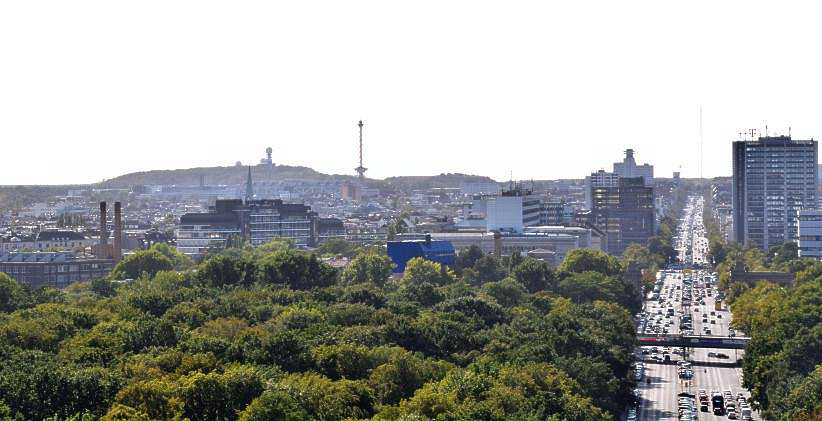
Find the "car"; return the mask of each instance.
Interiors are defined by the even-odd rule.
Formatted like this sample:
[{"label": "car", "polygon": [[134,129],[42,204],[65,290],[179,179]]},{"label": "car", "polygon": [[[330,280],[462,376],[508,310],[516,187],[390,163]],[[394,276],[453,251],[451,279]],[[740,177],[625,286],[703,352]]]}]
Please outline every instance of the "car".
[{"label": "car", "polygon": [[710,324],[716,324],[716,320],[715,319],[711,319]]},{"label": "car", "polygon": [[737,414],[734,410],[729,410],[727,414],[729,420],[730,419],[738,419]]},{"label": "car", "polygon": [[716,353],[714,352],[708,352],[708,357],[716,357]]},{"label": "car", "polygon": [[716,358],[726,359],[730,358],[729,355],[728,355],[724,353],[716,353]]}]

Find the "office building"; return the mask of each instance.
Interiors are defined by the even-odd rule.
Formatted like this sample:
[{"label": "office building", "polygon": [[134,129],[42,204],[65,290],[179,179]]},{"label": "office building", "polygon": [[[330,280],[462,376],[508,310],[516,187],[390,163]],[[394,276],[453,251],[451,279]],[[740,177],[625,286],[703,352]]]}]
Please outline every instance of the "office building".
[{"label": "office building", "polygon": [[591,209],[593,205],[592,194],[592,189],[596,187],[617,187],[619,183],[619,175],[599,169],[601,170],[591,173],[585,180],[585,202],[587,209]]},{"label": "office building", "polygon": [[798,214],[798,233],[799,237],[798,246],[798,251],[799,257],[807,257],[822,260],[822,210],[814,209],[812,210],[801,210]]},{"label": "office building", "polygon": [[308,247],[316,245],[317,235],[317,216],[307,205],[283,203],[280,199],[249,200],[244,203],[238,199],[217,200],[213,209],[205,213],[187,213],[182,216],[177,234],[177,250],[199,261],[209,250],[225,248],[230,242],[239,244],[246,242],[255,247],[277,239],[290,239],[299,247]]},{"label": "office building", "polygon": [[457,223],[458,228],[471,228],[489,231],[522,232],[526,227],[539,225],[542,208],[542,200],[533,194],[531,190],[516,186],[497,195],[484,195],[474,196],[470,205],[463,210],[463,219]]},{"label": "office building", "polygon": [[592,187],[593,200],[592,213],[593,224],[603,231],[606,236],[605,251],[614,255],[621,255],[627,246],[631,244],[645,245],[650,237],[654,235],[654,201],[653,188],[645,185],[642,177],[620,178],[618,187]]},{"label": "office building", "polygon": [[772,245],[784,242],[797,240],[798,234],[797,214],[800,210],[816,208],[817,172],[818,145],[815,140],[794,140],[789,136],[777,136],[773,137],[760,137],[756,140],[733,142],[732,152],[733,160],[732,200],[733,214],[733,239],[741,243],[758,246],[766,250]]}]

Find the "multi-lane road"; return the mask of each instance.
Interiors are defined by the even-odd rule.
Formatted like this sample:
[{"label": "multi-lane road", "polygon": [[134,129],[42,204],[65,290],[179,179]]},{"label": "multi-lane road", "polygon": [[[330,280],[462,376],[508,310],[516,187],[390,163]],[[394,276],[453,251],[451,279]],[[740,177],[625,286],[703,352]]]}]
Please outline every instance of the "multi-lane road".
[{"label": "multi-lane road", "polygon": [[[680,394],[684,392],[698,395],[700,389],[704,389],[707,393],[729,391],[736,397],[738,393],[749,394],[741,386],[742,370],[732,364],[742,357],[742,351],[709,349],[678,349],[644,347],[637,355],[643,362],[640,370],[643,374],[638,387],[640,404],[637,418],[641,420],[681,420]],[[707,271],[678,268],[659,271],[656,290],[647,297],[638,325],[639,333],[710,335],[715,336],[729,336],[731,315],[723,303],[718,311],[715,305],[717,299],[716,276]],[[707,261],[707,241],[702,220],[702,198],[692,197],[689,201],[679,228],[676,245],[680,260],[685,266],[704,265]],[[714,415],[709,404],[707,412],[701,410],[697,399],[694,415],[699,420],[715,420],[728,419],[728,415]],[[691,362],[690,371],[680,377],[682,360]]]}]

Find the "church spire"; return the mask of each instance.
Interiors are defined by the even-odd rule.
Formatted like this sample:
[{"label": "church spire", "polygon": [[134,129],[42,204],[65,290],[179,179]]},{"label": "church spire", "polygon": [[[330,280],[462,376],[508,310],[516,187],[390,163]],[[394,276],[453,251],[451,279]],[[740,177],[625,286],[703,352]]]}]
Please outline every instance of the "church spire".
[{"label": "church spire", "polygon": [[253,195],[253,187],[251,175],[251,166],[249,166],[248,169],[248,173],[246,183],[245,201],[248,202],[252,201]]}]

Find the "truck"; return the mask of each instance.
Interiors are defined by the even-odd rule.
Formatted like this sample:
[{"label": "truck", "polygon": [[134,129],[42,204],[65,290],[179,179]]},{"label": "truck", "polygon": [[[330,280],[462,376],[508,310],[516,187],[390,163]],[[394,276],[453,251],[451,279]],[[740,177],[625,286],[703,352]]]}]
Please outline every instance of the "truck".
[{"label": "truck", "polygon": [[714,415],[724,415],[725,411],[724,404],[724,398],[722,394],[718,392],[714,392],[711,399],[713,411]]}]

